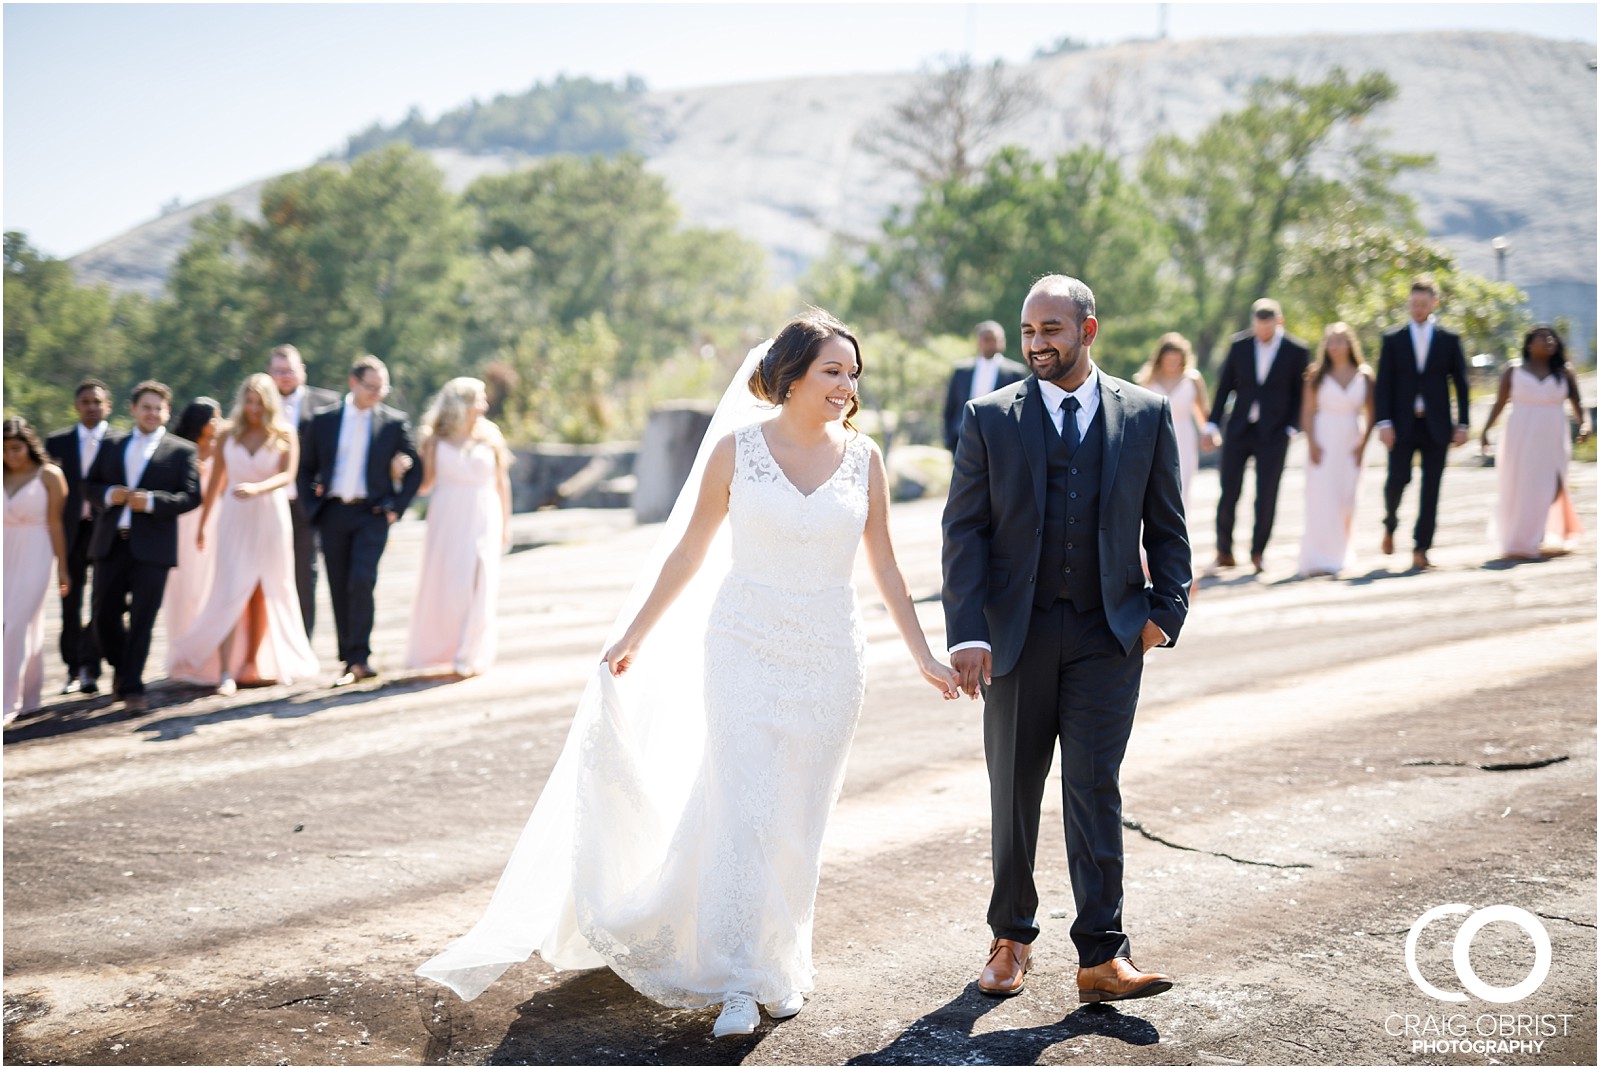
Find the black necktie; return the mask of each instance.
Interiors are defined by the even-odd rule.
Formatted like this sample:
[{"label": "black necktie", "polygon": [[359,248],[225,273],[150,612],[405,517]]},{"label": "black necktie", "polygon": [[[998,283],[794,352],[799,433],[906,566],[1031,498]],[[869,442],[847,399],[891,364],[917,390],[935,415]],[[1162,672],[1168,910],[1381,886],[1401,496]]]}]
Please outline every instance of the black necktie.
[{"label": "black necktie", "polygon": [[1080,434],[1076,415],[1080,405],[1079,399],[1072,395],[1067,395],[1062,407],[1063,415],[1062,433],[1070,456],[1075,453],[1080,443]]}]

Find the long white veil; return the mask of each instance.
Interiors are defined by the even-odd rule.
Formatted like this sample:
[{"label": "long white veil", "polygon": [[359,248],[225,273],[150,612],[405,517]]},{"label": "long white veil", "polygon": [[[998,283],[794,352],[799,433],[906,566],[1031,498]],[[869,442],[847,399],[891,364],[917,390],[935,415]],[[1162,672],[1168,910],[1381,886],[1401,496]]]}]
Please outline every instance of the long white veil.
[{"label": "long white veil", "polygon": [[[598,903],[617,900],[658,872],[700,766],[705,730],[703,670],[705,637],[711,604],[731,564],[730,533],[724,523],[697,574],[646,639],[626,675],[614,679],[599,661],[581,697],[565,746],[516,845],[484,915],[473,928],[419,968],[417,974],[450,986],[463,1000],[473,1000],[511,965],[526,960],[534,950],[556,968],[591,968],[607,964],[580,931],[579,917]],[[771,417],[778,410],[757,400],[747,389],[748,380],[770,345],[770,340],[750,351],[718,404],[686,483],[599,653],[618,640],[651,591],[667,557],[688,527],[712,447],[733,429]]]}]

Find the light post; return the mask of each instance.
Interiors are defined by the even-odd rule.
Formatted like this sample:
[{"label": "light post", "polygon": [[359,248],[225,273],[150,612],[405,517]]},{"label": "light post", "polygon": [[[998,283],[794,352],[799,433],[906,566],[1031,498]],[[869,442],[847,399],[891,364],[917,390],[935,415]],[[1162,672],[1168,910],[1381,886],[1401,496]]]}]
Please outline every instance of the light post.
[{"label": "light post", "polygon": [[1511,240],[1502,235],[1494,238],[1491,243],[1496,256],[1497,270],[1497,280],[1502,283],[1506,281],[1505,261],[1512,248]]}]

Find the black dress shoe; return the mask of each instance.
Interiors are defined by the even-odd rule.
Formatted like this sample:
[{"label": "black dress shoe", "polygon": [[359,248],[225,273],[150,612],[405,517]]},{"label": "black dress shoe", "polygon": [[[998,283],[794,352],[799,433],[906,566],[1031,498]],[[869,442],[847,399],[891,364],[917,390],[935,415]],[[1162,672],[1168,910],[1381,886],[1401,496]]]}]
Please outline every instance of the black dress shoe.
[{"label": "black dress shoe", "polygon": [[99,693],[99,685],[96,676],[87,669],[80,670],[79,678],[80,688],[82,693],[91,695]]}]

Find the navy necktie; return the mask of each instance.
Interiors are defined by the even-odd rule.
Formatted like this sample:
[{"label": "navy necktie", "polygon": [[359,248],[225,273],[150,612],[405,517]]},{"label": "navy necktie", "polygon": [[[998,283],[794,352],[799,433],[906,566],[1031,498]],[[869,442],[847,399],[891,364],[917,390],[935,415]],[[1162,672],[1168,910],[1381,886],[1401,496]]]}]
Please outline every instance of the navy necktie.
[{"label": "navy necktie", "polygon": [[1062,434],[1067,446],[1069,455],[1075,454],[1081,439],[1077,418],[1077,412],[1080,406],[1079,400],[1074,395],[1068,395],[1062,406],[1063,417]]}]

